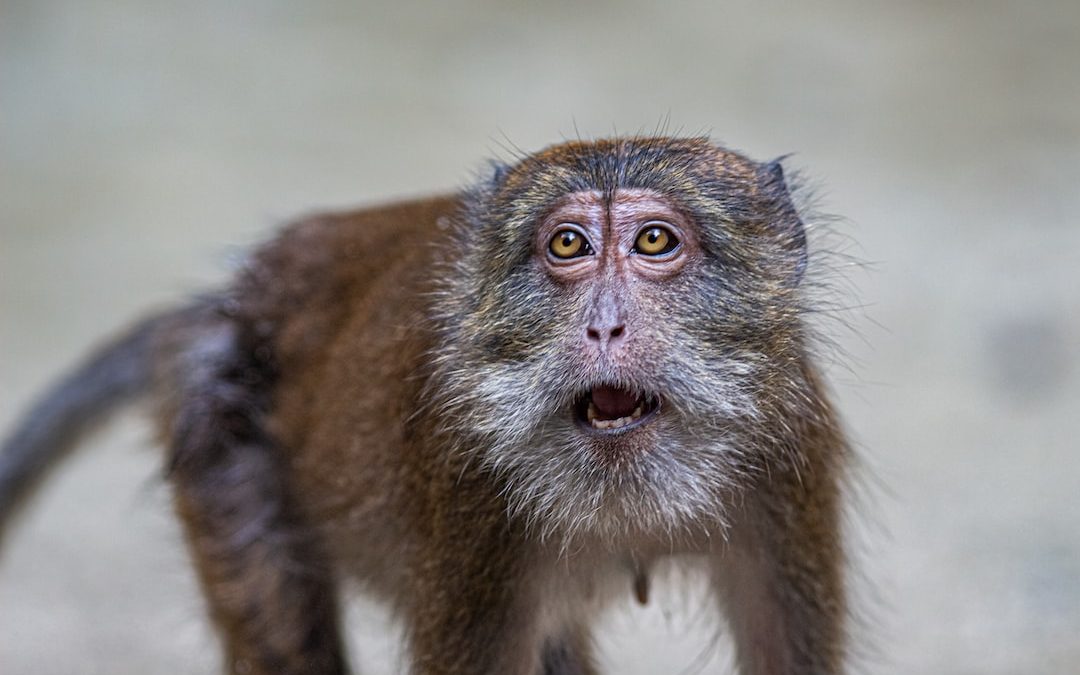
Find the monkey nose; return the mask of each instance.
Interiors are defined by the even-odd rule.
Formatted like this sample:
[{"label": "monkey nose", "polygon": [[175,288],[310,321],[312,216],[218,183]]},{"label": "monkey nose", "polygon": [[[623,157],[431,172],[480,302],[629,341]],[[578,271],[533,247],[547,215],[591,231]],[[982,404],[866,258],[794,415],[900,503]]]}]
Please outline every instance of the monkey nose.
[{"label": "monkey nose", "polygon": [[615,346],[621,342],[625,338],[626,332],[625,322],[621,321],[597,322],[590,322],[586,330],[586,333],[588,341],[597,345],[604,351]]}]

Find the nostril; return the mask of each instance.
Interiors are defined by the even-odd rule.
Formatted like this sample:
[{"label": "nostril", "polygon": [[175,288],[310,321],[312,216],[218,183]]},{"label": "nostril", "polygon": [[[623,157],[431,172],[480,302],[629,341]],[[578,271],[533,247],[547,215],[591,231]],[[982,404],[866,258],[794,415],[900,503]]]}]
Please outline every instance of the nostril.
[{"label": "nostril", "polygon": [[612,328],[605,328],[587,327],[586,332],[587,338],[592,341],[605,345],[622,337],[625,333],[625,325],[619,325]]}]

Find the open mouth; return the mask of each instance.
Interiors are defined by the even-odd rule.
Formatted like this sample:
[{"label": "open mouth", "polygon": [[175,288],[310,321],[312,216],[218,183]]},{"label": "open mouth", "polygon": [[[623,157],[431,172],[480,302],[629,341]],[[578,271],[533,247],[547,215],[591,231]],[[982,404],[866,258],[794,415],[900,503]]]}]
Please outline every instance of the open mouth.
[{"label": "open mouth", "polygon": [[658,413],[660,406],[660,397],[653,394],[643,394],[619,387],[607,385],[597,385],[583,394],[575,407],[578,423],[592,431],[603,433],[621,433],[643,425]]}]

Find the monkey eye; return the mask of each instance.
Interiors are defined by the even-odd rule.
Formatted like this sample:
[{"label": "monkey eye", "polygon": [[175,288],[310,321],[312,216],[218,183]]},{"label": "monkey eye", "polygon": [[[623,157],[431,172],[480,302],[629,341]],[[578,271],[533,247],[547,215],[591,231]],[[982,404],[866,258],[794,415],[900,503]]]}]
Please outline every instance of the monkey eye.
[{"label": "monkey eye", "polygon": [[659,256],[670,252],[676,249],[680,243],[670,229],[655,223],[650,223],[639,233],[635,242],[634,252],[651,256]]},{"label": "monkey eye", "polygon": [[592,249],[588,242],[582,234],[569,228],[565,228],[556,232],[549,245],[550,252],[557,258],[568,259],[592,254]]}]

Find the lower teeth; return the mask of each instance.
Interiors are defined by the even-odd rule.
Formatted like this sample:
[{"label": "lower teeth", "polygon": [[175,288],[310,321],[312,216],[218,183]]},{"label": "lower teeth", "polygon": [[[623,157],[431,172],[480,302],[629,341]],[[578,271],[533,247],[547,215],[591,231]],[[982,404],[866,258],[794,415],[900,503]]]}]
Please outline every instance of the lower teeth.
[{"label": "lower teeth", "polygon": [[643,413],[643,407],[639,404],[629,416],[607,420],[599,419],[598,412],[591,401],[587,411],[587,417],[592,427],[599,429],[616,429],[627,425],[639,419]]}]

